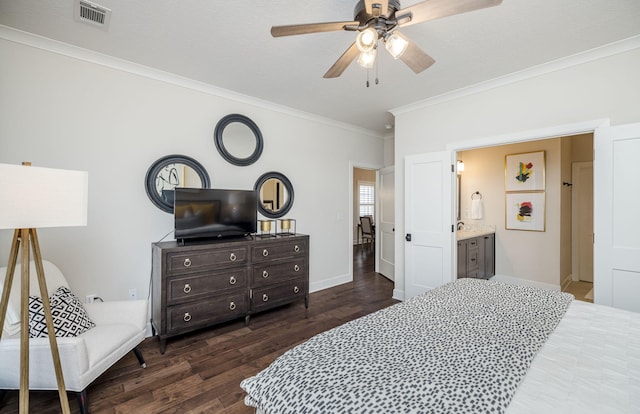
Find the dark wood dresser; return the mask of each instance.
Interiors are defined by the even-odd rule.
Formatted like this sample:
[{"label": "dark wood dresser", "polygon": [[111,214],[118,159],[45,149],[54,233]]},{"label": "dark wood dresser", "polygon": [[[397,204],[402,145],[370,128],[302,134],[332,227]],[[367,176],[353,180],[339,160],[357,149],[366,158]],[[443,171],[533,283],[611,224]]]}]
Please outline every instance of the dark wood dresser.
[{"label": "dark wood dresser", "polygon": [[181,245],[174,241],[152,244],[152,327],[160,339],[160,351],[164,354],[167,338],[235,319],[244,317],[247,325],[252,314],[303,299],[308,308],[309,288],[309,236],[300,234],[274,237],[210,242]]}]

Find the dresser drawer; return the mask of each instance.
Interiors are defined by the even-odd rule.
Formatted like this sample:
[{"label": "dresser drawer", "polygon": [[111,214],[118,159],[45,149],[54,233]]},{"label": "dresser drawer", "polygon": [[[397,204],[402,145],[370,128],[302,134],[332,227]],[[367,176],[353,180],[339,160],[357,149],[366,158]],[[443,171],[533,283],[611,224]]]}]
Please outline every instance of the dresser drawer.
[{"label": "dresser drawer", "polygon": [[172,274],[201,271],[202,270],[219,268],[236,264],[246,263],[247,259],[247,246],[239,246],[237,247],[230,247],[217,249],[197,250],[193,250],[189,252],[183,252],[169,253],[167,256],[167,273]]},{"label": "dresser drawer", "polygon": [[297,259],[275,262],[266,262],[254,265],[252,272],[252,286],[261,286],[284,281],[288,279],[297,278],[307,274],[306,261],[304,258],[297,258]]},{"label": "dresser drawer", "polygon": [[306,284],[306,278],[302,277],[297,279],[293,279],[284,283],[262,287],[252,289],[251,306],[252,311],[258,311],[294,301],[299,299],[303,299],[307,293]]},{"label": "dresser drawer", "polygon": [[307,245],[306,240],[296,238],[290,241],[282,241],[278,243],[274,243],[252,246],[252,258],[253,262],[257,262],[273,260],[292,257],[306,257]]},{"label": "dresser drawer", "polygon": [[248,310],[246,293],[244,291],[236,294],[214,299],[210,299],[167,307],[167,333],[180,332],[184,332],[216,323],[244,317]]},{"label": "dresser drawer", "polygon": [[244,291],[247,286],[247,271],[246,267],[228,269],[215,273],[188,274],[179,276],[172,276],[167,278],[167,303],[171,304],[204,297],[209,297],[216,294],[225,293],[233,294],[232,290],[237,289]]}]

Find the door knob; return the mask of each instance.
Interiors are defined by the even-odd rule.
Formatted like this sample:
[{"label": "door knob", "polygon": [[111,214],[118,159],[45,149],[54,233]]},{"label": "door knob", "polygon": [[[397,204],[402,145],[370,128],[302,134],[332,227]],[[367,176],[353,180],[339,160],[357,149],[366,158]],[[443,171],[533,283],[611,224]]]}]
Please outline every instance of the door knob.
[{"label": "door knob", "polygon": [[411,234],[406,234],[405,239],[408,243],[409,242],[412,240]]}]

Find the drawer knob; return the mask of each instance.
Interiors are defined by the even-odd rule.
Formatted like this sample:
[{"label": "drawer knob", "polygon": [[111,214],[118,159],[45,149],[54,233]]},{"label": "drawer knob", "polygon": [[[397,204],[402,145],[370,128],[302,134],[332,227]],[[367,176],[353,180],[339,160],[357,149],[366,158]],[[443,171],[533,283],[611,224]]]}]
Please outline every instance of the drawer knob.
[{"label": "drawer knob", "polygon": [[237,257],[235,253],[231,253],[229,257],[230,261],[235,262],[237,259]]},{"label": "drawer knob", "polygon": [[268,271],[264,270],[263,269],[262,276],[264,278],[268,278],[269,276],[269,275]]},{"label": "drawer knob", "polygon": [[230,285],[235,285],[237,282],[236,278],[234,277],[236,276],[231,276],[229,280]]},{"label": "drawer knob", "polygon": [[296,294],[300,292],[300,290],[298,286],[294,286],[293,290],[294,294]]},{"label": "drawer knob", "polygon": [[236,305],[235,302],[230,302],[229,307],[229,309],[233,311],[234,310],[236,309]]},{"label": "drawer knob", "polygon": [[294,252],[296,252],[296,253],[300,251],[300,247],[297,245],[295,245],[294,248]]},{"label": "drawer knob", "polygon": [[184,267],[190,267],[192,263],[190,259],[189,258],[185,258],[184,263],[183,262]]},{"label": "drawer knob", "polygon": [[269,253],[267,249],[263,249],[263,252],[262,253],[263,257],[267,257],[269,254]]},{"label": "drawer knob", "polygon": [[299,265],[295,264],[297,265],[294,265],[294,271],[297,272],[301,269],[300,268]]},{"label": "drawer knob", "polygon": [[269,299],[268,295],[265,292],[262,297],[263,302],[267,302]]},{"label": "drawer knob", "polygon": [[185,322],[189,322],[190,321],[192,317],[191,316],[187,311],[184,315],[183,319]]},{"label": "drawer knob", "polygon": [[192,289],[190,285],[190,283],[189,285],[188,283],[184,285],[183,291],[185,294],[189,294],[190,293]]}]

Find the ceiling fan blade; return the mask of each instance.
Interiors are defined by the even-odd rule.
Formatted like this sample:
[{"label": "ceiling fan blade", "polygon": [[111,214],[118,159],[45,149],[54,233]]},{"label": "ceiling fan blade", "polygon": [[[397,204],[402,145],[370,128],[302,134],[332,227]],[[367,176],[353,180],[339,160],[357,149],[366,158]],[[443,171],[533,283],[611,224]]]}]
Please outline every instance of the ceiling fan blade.
[{"label": "ceiling fan blade", "polygon": [[360,52],[356,45],[355,41],[341,56],[327,72],[325,73],[324,78],[332,78],[339,77],[344,71],[356,58]]},{"label": "ceiling fan blade", "polygon": [[417,74],[423,71],[435,63],[434,59],[426,53],[412,41],[397,30],[394,33],[401,37],[408,42],[407,48],[403,54],[399,58]]},{"label": "ceiling fan blade", "polygon": [[294,35],[305,34],[346,30],[346,26],[353,26],[357,27],[360,23],[357,21],[345,21],[341,22],[330,22],[322,23],[300,24],[296,25],[274,26],[271,29],[271,33],[273,37],[277,37]]},{"label": "ceiling fan blade", "polygon": [[395,15],[398,21],[399,26],[404,27],[410,25],[440,18],[463,13],[484,8],[500,5],[503,0],[427,0],[397,11]]},{"label": "ceiling fan blade", "polygon": [[[388,15],[388,0],[365,0],[365,10],[368,15],[373,15],[374,17],[378,17],[381,15]],[[379,4],[379,15],[377,10],[374,15],[374,4]]]}]

